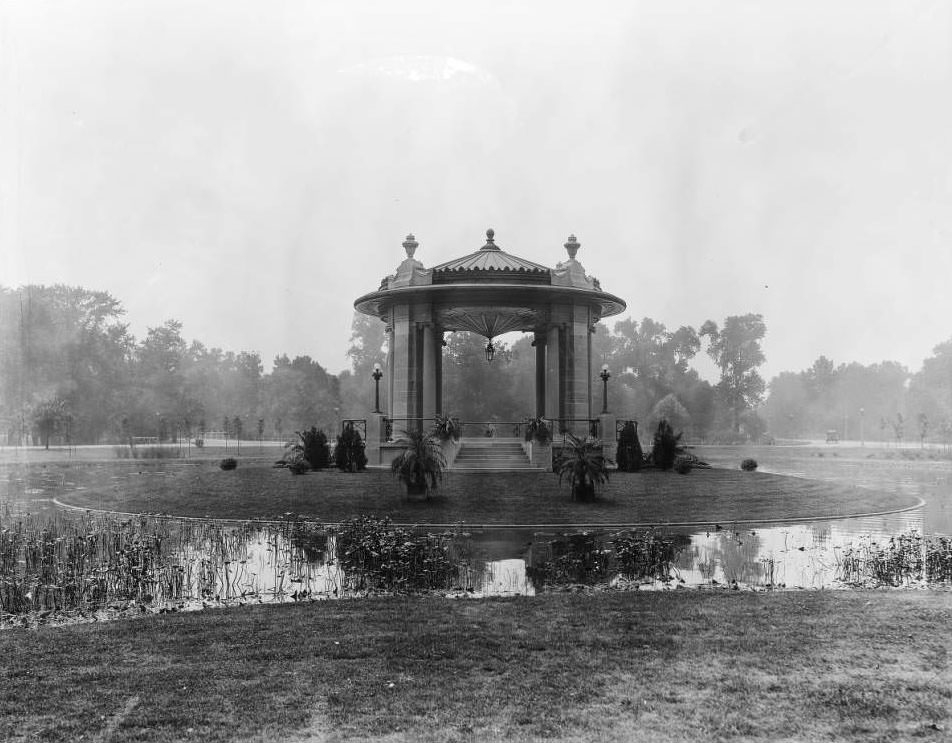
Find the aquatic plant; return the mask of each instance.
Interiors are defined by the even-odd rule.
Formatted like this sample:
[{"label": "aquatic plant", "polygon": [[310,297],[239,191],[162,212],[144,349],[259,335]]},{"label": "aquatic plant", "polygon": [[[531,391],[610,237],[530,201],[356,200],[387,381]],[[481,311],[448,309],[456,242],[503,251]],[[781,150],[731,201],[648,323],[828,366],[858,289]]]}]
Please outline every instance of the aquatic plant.
[{"label": "aquatic plant", "polygon": [[688,542],[687,538],[665,535],[652,528],[642,531],[619,533],[605,540],[590,532],[579,532],[548,542],[541,558],[526,568],[527,575],[539,589],[552,585],[605,583],[617,575],[629,580],[650,579],[671,580],[675,559]]},{"label": "aquatic plant", "polygon": [[946,537],[935,537],[926,541],[926,572],[927,580],[932,583],[952,583],[952,538]]},{"label": "aquatic plant", "polygon": [[450,534],[434,534],[418,535],[409,530],[394,526],[389,518],[379,518],[372,516],[360,516],[343,522],[333,530],[336,541],[336,557],[345,575],[348,588],[359,590],[386,590],[407,591],[450,587],[457,578],[458,571],[450,554]]},{"label": "aquatic plant", "polygon": [[614,565],[623,576],[630,579],[649,578],[663,580],[669,580],[672,576],[673,565],[679,554],[687,543],[686,538],[666,535],[654,529],[615,536],[611,541],[613,549]]},{"label": "aquatic plant", "polygon": [[925,579],[925,553],[923,537],[916,531],[911,531],[890,538],[884,542],[879,542],[866,538],[844,550],[838,566],[838,579],[850,585],[898,586]]}]

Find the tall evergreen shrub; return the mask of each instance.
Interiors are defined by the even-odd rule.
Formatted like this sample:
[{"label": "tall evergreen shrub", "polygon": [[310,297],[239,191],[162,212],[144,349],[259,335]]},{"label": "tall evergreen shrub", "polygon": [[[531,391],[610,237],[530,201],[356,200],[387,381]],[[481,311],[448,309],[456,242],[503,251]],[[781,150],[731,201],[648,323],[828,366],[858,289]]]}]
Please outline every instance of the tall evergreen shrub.
[{"label": "tall evergreen shrub", "polygon": [[677,455],[681,452],[680,441],[682,433],[674,434],[673,430],[667,420],[662,419],[659,423],[654,436],[651,458],[654,465],[663,470],[669,470],[673,467]]},{"label": "tall evergreen shrub", "polygon": [[617,455],[618,470],[628,472],[639,471],[643,464],[643,454],[638,435],[638,425],[636,421],[627,421],[621,432],[618,440]]},{"label": "tall evergreen shrub", "polygon": [[337,436],[335,451],[335,464],[338,469],[348,472],[355,472],[365,470],[368,461],[365,452],[365,445],[359,432],[353,424],[348,423],[341,434]]}]

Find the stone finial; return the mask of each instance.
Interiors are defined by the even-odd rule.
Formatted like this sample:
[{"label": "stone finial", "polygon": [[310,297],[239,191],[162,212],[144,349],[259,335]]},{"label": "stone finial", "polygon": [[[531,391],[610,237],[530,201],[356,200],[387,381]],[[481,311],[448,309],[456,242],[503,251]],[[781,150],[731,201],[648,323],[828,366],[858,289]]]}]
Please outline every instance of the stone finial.
[{"label": "stone finial", "polygon": [[491,228],[486,230],[486,235],[487,241],[485,245],[480,249],[484,250],[499,250],[499,246],[495,245],[494,238],[494,230]]},{"label": "stone finial", "polygon": [[412,259],[419,244],[412,233],[407,235],[406,240],[402,244],[406,252],[408,259]]},{"label": "stone finial", "polygon": [[570,260],[574,260],[577,252],[580,248],[580,244],[574,234],[571,234],[564,246],[568,253]]}]

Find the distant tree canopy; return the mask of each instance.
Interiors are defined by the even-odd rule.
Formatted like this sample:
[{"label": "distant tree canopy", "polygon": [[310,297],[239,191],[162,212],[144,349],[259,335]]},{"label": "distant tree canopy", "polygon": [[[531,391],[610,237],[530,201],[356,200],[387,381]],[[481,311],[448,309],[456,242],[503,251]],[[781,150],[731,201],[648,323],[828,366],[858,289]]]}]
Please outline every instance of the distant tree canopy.
[{"label": "distant tree canopy", "polygon": [[821,437],[829,430],[836,430],[842,438],[882,438],[879,422],[885,420],[894,421],[896,414],[917,403],[906,393],[910,376],[905,367],[895,362],[884,362],[865,366],[854,362],[837,366],[828,358],[820,356],[811,367],[800,372],[783,372],[772,379],[768,385],[769,395],[761,412],[774,436],[787,438],[808,437]]},{"label": "distant tree canopy", "polygon": [[[56,285],[0,289],[0,441],[45,444],[52,440],[92,443],[144,436],[168,439],[218,428],[285,440],[314,426],[336,438],[343,420],[366,417],[374,402],[373,367],[387,364],[387,335],[380,319],[355,313],[348,353],[353,368],[333,376],[309,356],[278,356],[267,374],[257,352],[227,352],[182,338],[182,324],[172,319],[148,330],[141,340],[130,335],[121,303],[106,292]],[[760,314],[727,317],[721,326],[709,320],[698,331],[686,325],[672,331],[651,318],[620,320],[611,329],[599,322],[592,337],[593,411],[599,410],[597,373],[603,362],[610,367],[609,408],[621,420],[640,420],[646,432],[664,417],[691,441],[723,435],[758,436],[766,428],[776,437],[797,437],[837,429],[851,437],[895,436],[893,423],[903,415],[909,440],[952,436],[952,338],[940,344],[915,375],[896,362],[838,364],[821,355],[807,370],[782,372],[765,385],[758,370],[764,359],[761,344],[767,328]],[[485,360],[485,339],[472,333],[447,333],[443,357],[445,413],[467,420],[517,421],[535,415],[534,373],[535,353],[528,335],[498,345],[492,365]],[[721,372],[716,386],[702,379],[690,364],[704,345]],[[387,373],[380,382],[380,408],[387,410]]]},{"label": "distant tree canopy", "polygon": [[236,417],[247,431],[255,431],[259,418],[264,421],[263,435],[283,438],[313,424],[332,430],[339,406],[338,379],[307,357],[276,359],[273,373],[265,375],[259,354],[225,352],[183,339],[181,323],[173,320],[149,329],[140,342],[129,333],[121,304],[108,293],[60,285],[52,286],[27,286],[14,290],[0,287],[0,442],[48,444],[50,438],[82,443],[125,440],[128,436],[148,436],[167,440],[208,428],[207,422],[228,421],[227,430],[234,431]]}]

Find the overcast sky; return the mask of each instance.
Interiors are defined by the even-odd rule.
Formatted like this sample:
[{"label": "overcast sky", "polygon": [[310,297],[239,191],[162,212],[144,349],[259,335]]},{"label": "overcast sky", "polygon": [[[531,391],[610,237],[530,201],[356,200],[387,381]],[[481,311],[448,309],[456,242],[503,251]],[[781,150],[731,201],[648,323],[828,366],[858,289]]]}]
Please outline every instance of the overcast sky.
[{"label": "overcast sky", "polygon": [[676,2],[318,2],[0,2],[0,285],[69,283],[108,291],[123,303],[136,336],[172,317],[184,323],[184,337],[229,350],[259,351],[267,369],[275,354],[310,355],[334,373],[345,367],[354,299],[371,290],[403,259],[402,240],[412,230],[421,244],[416,257],[430,266],[478,249],[491,226],[501,248],[549,266],[565,258],[562,244],[571,232],[583,243],[578,258],[605,289],[626,299],[633,318],[650,316],[673,328],[750,312],[763,313],[767,326],[765,376],[806,368],[822,353],[838,362],[896,359],[916,371],[935,345],[952,336],[952,15],[949,2]]}]

